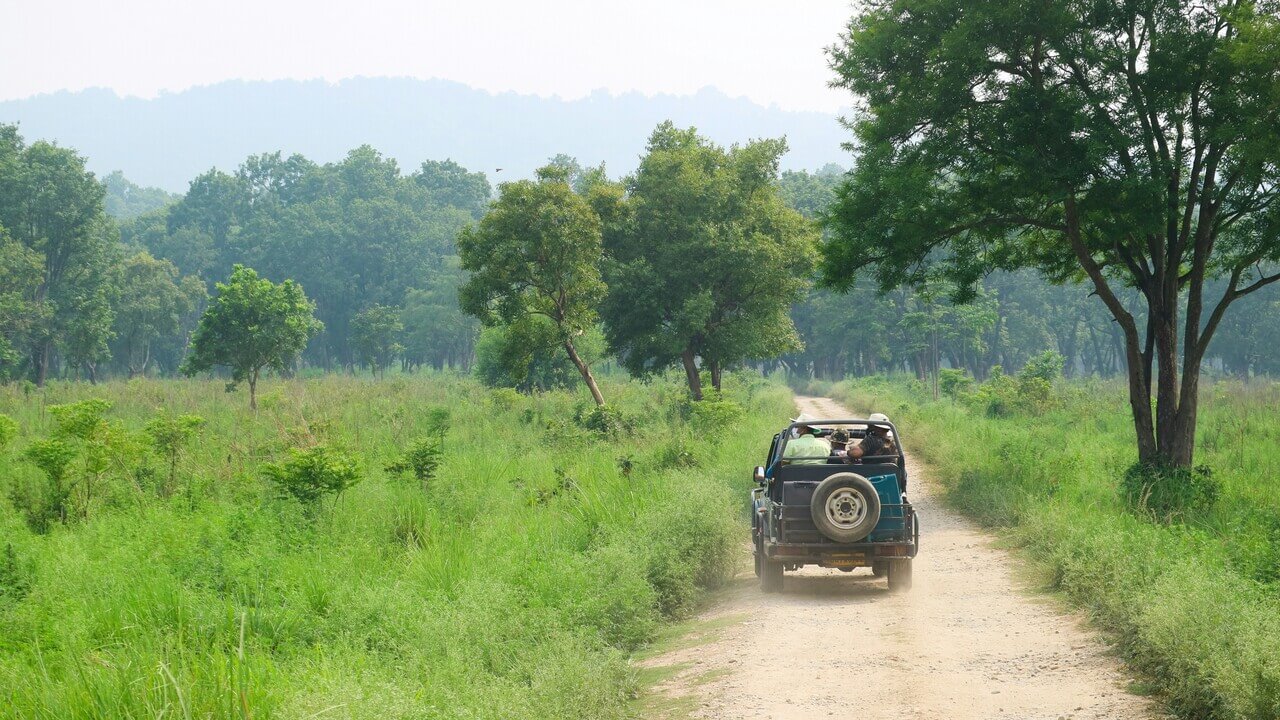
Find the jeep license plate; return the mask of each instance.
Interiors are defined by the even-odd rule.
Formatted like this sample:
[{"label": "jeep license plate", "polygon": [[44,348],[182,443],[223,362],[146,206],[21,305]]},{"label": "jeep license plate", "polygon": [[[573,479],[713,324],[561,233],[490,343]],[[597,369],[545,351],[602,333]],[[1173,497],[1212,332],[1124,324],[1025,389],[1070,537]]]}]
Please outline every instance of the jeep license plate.
[{"label": "jeep license plate", "polygon": [[828,564],[834,567],[857,567],[865,564],[865,555],[860,553],[855,555],[832,556],[828,558]]}]

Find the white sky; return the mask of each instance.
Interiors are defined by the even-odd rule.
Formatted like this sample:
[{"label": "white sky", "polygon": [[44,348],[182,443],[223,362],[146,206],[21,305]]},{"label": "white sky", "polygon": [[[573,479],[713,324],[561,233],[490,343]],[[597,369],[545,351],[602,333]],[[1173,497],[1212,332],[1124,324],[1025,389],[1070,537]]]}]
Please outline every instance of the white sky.
[{"label": "white sky", "polygon": [[618,92],[690,94],[707,85],[784,109],[835,111],[849,104],[843,92],[831,90],[824,48],[834,43],[852,13],[849,0],[580,0],[443,2],[439,0],[370,0],[363,2],[315,0],[0,0],[0,99],[14,99],[45,92],[100,87],[142,97],[230,79],[341,79],[360,75],[444,78],[484,89],[576,98],[600,88]]}]

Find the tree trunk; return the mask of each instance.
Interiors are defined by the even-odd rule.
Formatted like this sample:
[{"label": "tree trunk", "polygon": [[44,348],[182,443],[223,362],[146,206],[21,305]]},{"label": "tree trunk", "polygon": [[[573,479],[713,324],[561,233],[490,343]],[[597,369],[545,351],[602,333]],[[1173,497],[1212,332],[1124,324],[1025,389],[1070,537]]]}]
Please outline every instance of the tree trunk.
[{"label": "tree trunk", "polygon": [[251,373],[248,380],[250,389],[250,409],[256,412],[256,386],[258,379],[259,370],[255,368]]},{"label": "tree trunk", "polygon": [[709,364],[713,387],[718,393],[722,389],[721,385],[722,369],[719,361],[713,360]]},{"label": "tree trunk", "polygon": [[37,378],[36,383],[38,387],[44,387],[47,381],[48,372],[50,360],[52,340],[46,340],[41,344],[36,364]]},{"label": "tree trunk", "polygon": [[700,402],[703,398],[700,375],[695,360],[695,356],[692,350],[687,349],[681,355],[682,363],[684,367],[692,399]]},{"label": "tree trunk", "polygon": [[583,378],[597,406],[602,406],[606,403],[593,376],[589,367],[580,357],[577,352],[572,340],[566,339],[564,342],[564,346],[572,362],[576,366]]}]

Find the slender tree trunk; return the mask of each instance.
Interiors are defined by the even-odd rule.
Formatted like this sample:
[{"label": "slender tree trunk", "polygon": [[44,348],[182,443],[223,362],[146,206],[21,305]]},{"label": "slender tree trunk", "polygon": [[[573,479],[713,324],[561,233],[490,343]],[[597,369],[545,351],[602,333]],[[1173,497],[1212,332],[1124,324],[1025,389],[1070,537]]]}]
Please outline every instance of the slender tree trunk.
[{"label": "slender tree trunk", "polygon": [[572,340],[566,339],[564,342],[564,346],[572,362],[576,366],[583,378],[597,406],[603,406],[605,402],[591,371],[589,367],[580,357],[577,352]]},{"label": "slender tree trunk", "polygon": [[44,387],[47,381],[48,372],[50,360],[52,340],[46,340],[42,342],[37,358],[37,379],[36,383],[38,387]]},{"label": "slender tree trunk", "polygon": [[700,375],[695,360],[695,355],[691,349],[687,349],[681,355],[682,363],[684,367],[692,399],[700,402],[703,398]]},{"label": "slender tree trunk", "polygon": [[718,360],[712,360],[709,364],[713,387],[717,392],[721,391],[722,368]]},{"label": "slender tree trunk", "polygon": [[251,373],[248,380],[250,389],[250,409],[256,412],[256,386],[258,379],[259,371],[256,367]]}]

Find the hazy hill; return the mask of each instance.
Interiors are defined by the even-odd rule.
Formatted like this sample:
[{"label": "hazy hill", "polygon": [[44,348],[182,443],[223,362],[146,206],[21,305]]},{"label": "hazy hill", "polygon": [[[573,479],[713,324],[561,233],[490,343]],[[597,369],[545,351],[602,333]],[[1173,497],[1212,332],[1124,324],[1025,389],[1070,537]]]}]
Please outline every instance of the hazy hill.
[{"label": "hazy hill", "polygon": [[848,159],[839,144],[848,138],[833,115],[814,112],[791,112],[729,97],[710,87],[690,96],[597,93],[575,101],[507,93],[495,95],[450,81],[360,77],[333,85],[320,81],[228,82],[147,99],[120,97],[108,90],[62,92],[0,102],[0,122],[19,122],[27,140],[50,139],[78,149],[100,176],[116,169],[138,184],[182,192],[193,176],[214,166],[231,171],[249,154],[271,151],[298,152],[320,162],[340,159],[349,149],[367,143],[398,159],[407,171],[426,159],[451,158],[472,169],[486,171],[494,181],[527,175],[549,157],[562,151],[590,164],[605,161],[613,174],[632,170],[649,132],[662,119],[696,127],[720,143],[786,135],[792,148],[784,167],[812,169]]}]

